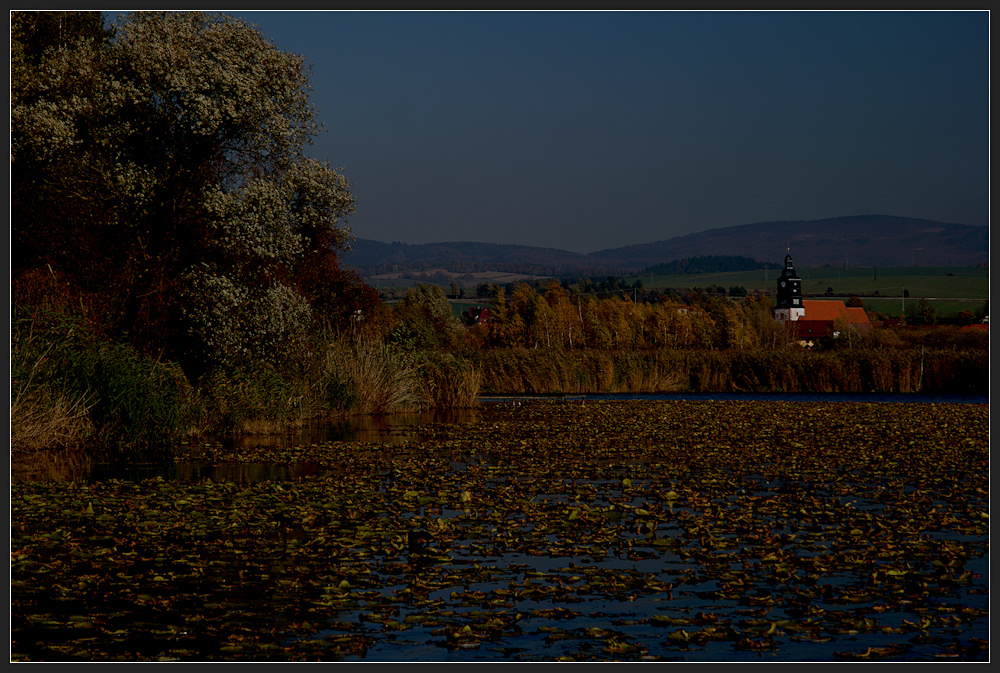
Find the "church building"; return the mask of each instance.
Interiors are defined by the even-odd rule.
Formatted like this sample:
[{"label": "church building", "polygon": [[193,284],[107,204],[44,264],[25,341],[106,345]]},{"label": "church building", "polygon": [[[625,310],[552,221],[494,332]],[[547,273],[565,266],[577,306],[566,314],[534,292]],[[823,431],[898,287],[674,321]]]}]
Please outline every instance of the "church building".
[{"label": "church building", "polygon": [[777,282],[777,301],[774,313],[775,318],[791,330],[797,343],[804,346],[813,346],[816,339],[840,336],[836,324],[855,328],[860,334],[867,334],[873,327],[863,307],[848,307],[842,301],[822,300],[805,300],[802,295],[802,279],[797,275],[790,254],[785,256],[785,267]]},{"label": "church building", "polygon": [[796,321],[802,318],[805,313],[802,301],[801,279],[796,272],[790,254],[785,256],[785,266],[777,282],[777,305],[775,311],[775,318],[782,322]]}]

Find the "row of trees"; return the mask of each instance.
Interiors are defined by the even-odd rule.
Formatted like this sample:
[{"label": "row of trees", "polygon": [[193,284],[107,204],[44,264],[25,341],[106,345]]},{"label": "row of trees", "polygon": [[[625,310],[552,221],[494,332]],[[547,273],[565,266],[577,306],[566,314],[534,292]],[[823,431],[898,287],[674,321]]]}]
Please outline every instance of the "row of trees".
[{"label": "row of trees", "polygon": [[541,294],[526,285],[517,286],[509,299],[500,291],[491,304],[491,324],[485,338],[490,345],[505,347],[583,348],[629,350],[656,348],[712,348],[746,350],[762,346],[774,347],[782,343],[779,326],[772,317],[770,301],[766,298],[754,298],[739,303],[702,293],[692,295],[687,302],[668,299],[652,303],[632,301],[618,294],[605,298],[579,294],[574,296],[554,282]]},{"label": "row of trees", "polygon": [[[658,349],[753,351],[789,348],[794,336],[773,318],[773,299],[765,295],[726,295],[701,289],[683,295],[667,294],[641,301],[624,292],[599,293],[583,291],[585,285],[550,281],[544,286],[534,283],[489,286],[492,295],[484,323],[468,312],[463,314],[465,329],[455,317],[443,289],[426,283],[410,289],[403,300],[392,306],[382,323],[391,340],[410,349],[464,349],[519,348],[561,350],[584,350],[641,351]],[[902,339],[897,331],[881,330],[865,336],[847,324],[835,324],[836,331],[846,337],[831,345],[905,347],[911,342],[924,342],[938,348],[943,337],[955,347],[981,347],[988,336],[984,333],[967,335],[908,334]],[[933,323],[933,316],[927,317],[917,306],[907,322],[924,327]],[[863,308],[861,298],[853,297],[846,304]]]},{"label": "row of trees", "polygon": [[516,284],[509,296],[503,286],[494,286],[487,323],[477,324],[468,319],[465,330],[453,313],[443,290],[437,286],[421,285],[411,289],[403,300],[392,307],[388,329],[392,340],[419,348],[516,348],[638,350],[658,348],[743,350],[780,347],[787,342],[780,325],[773,319],[770,300],[765,297],[749,297],[739,302],[697,291],[682,299],[676,296],[653,302],[637,302],[617,292],[608,295],[586,294],[553,281],[541,291],[527,283]]},{"label": "row of trees", "polygon": [[670,275],[716,273],[747,271],[766,269],[780,269],[781,265],[771,262],[763,262],[744,256],[731,256],[708,255],[691,257],[651,266],[642,271],[643,275],[653,274],[660,275]]}]

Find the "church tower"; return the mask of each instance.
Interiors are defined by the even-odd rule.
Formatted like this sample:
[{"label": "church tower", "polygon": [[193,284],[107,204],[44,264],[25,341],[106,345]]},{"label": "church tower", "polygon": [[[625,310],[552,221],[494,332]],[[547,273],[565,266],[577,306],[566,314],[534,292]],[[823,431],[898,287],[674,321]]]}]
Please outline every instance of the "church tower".
[{"label": "church tower", "polygon": [[805,312],[802,302],[801,280],[796,273],[790,254],[785,256],[785,265],[777,284],[777,303],[775,311],[775,318],[783,322],[799,320],[804,317]]}]

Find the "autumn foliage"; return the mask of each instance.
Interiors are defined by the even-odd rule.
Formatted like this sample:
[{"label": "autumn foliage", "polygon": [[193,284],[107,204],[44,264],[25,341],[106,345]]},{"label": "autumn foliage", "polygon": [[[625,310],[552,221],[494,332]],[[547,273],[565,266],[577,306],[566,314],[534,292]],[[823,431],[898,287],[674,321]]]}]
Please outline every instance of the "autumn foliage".
[{"label": "autumn foliage", "polygon": [[[243,415],[263,412],[281,421],[317,411],[308,393],[322,376],[324,336],[352,330],[359,312],[376,315],[380,304],[377,294],[338,262],[351,240],[346,218],[355,209],[349,183],[340,172],[304,153],[319,128],[309,101],[310,80],[303,58],[279,50],[251,25],[226,15],[197,12],[136,12],[107,25],[100,12],[15,12],[11,13],[11,237],[12,383],[19,405],[12,417],[15,444],[31,428],[56,427],[56,416],[89,417],[75,425],[105,436],[120,436],[118,429],[142,425],[123,420],[129,408],[102,398],[101,389],[124,399],[150,399],[142,372],[163,370],[173,399],[139,414],[153,434],[168,436],[190,427],[230,426]],[[50,433],[51,443],[66,435],[58,430]],[[241,403],[247,413],[232,415]]]},{"label": "autumn foliage", "polygon": [[189,433],[275,429],[313,416],[348,410],[384,413],[422,406],[473,405],[481,392],[654,392],[678,390],[982,391],[988,362],[988,333],[919,342],[903,332],[852,335],[831,345],[828,353],[802,355],[773,317],[769,297],[717,296],[701,291],[650,299],[625,292],[595,293],[588,284],[515,285],[492,288],[486,324],[462,324],[439,286],[417,286],[391,308],[339,258],[352,242],[347,219],[356,206],[349,181],[340,171],[304,151],[320,128],[309,101],[310,75],[302,57],[279,50],[251,25],[227,15],[197,12],[136,12],[107,25],[100,12],[11,12],[11,332],[12,444],[16,447],[59,445],[97,436],[112,442],[174,438]]},{"label": "autumn foliage", "polygon": [[302,57],[278,50],[252,26],[227,16],[194,12],[132,13],[108,27],[98,12],[16,12],[12,14],[12,292],[15,305],[28,307],[54,301],[85,315],[96,329],[115,339],[124,339],[141,353],[178,360],[192,377],[219,366],[234,367],[283,359],[303,346],[313,328],[341,325],[357,310],[379,302],[356,276],[340,268],[337,255],[350,242],[345,220],[355,205],[345,176],[304,154],[304,148],[319,130],[310,104],[308,72]]}]

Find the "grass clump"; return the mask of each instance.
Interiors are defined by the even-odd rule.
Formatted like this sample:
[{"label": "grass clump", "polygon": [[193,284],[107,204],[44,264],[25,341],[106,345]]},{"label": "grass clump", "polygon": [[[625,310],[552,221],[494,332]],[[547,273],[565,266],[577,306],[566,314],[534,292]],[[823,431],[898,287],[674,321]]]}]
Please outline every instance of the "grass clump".
[{"label": "grass clump", "polygon": [[238,433],[266,433],[278,431],[297,424],[314,413],[314,405],[308,394],[308,386],[299,379],[285,376],[273,366],[261,365],[256,367],[237,370],[217,370],[200,380],[197,389],[196,421],[189,430],[192,434],[211,433],[229,434]]},{"label": "grass clump", "polygon": [[142,356],[126,344],[112,344],[89,331],[84,321],[55,312],[14,320],[11,345],[11,448],[27,450],[65,446],[85,441],[137,445],[179,437],[185,425],[191,399],[191,389],[178,366]]},{"label": "grass clump", "polygon": [[482,373],[472,363],[453,354],[426,350],[419,355],[419,370],[422,380],[422,392],[425,405],[431,407],[471,408],[478,405],[478,399],[483,380]]},{"label": "grass clump", "polygon": [[314,387],[326,391],[327,403],[332,407],[359,413],[380,414],[411,411],[423,408],[424,402],[418,370],[411,357],[391,347],[382,341],[370,338],[339,339],[330,343],[324,357],[321,377]]},{"label": "grass clump", "polygon": [[39,383],[35,378],[39,368],[44,362],[45,355],[34,359],[21,350],[12,352],[11,367],[11,449],[32,451],[48,447],[61,447],[83,441],[94,433],[94,427],[89,414],[94,398],[89,395],[74,395]]}]

